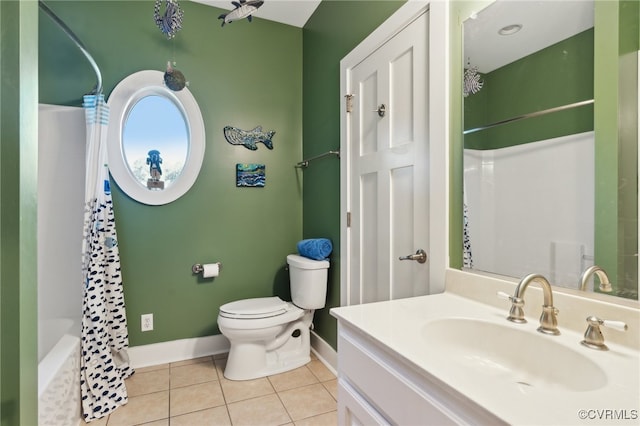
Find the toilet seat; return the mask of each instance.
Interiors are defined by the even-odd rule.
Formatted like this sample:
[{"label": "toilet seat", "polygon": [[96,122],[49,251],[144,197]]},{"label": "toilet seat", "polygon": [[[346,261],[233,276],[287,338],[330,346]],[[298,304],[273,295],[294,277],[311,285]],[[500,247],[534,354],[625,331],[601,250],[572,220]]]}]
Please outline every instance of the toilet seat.
[{"label": "toilet seat", "polygon": [[291,303],[283,301],[277,297],[246,299],[228,303],[220,307],[217,322],[222,333],[224,329],[233,330],[238,330],[255,331],[285,324],[300,319],[306,311],[297,307]]},{"label": "toilet seat", "polygon": [[265,297],[261,298],[255,298],[239,300],[222,305],[219,309],[220,316],[237,319],[255,319],[268,318],[282,315],[290,310],[290,304],[282,300],[278,297]]}]

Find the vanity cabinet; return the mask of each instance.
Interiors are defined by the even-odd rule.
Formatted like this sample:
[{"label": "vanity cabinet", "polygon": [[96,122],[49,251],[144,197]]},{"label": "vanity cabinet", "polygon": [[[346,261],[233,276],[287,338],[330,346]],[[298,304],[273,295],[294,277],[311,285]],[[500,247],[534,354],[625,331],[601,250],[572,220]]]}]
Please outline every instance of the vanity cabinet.
[{"label": "vanity cabinet", "polygon": [[358,425],[387,424],[410,425],[505,424],[501,420],[424,370],[414,365],[397,353],[387,348],[379,342],[344,321],[339,321],[338,352],[338,421],[339,425]]}]

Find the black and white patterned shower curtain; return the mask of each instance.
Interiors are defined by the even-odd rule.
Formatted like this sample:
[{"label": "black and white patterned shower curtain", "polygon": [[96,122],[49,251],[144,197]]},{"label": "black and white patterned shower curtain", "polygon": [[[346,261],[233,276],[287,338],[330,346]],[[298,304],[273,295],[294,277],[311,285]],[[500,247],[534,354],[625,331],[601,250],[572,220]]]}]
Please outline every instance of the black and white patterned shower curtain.
[{"label": "black and white patterned shower curtain", "polygon": [[471,243],[469,229],[469,215],[468,208],[466,202],[463,205],[463,267],[468,268],[473,268],[473,261],[471,247]]},{"label": "black and white patterned shower curtain", "polygon": [[84,237],[83,244],[83,285],[81,355],[81,393],[84,421],[91,421],[105,416],[128,401],[124,379],[133,374],[128,358],[128,334],[119,254],[110,187],[106,148],[109,111],[103,95],[85,95],[84,104],[87,127]]}]

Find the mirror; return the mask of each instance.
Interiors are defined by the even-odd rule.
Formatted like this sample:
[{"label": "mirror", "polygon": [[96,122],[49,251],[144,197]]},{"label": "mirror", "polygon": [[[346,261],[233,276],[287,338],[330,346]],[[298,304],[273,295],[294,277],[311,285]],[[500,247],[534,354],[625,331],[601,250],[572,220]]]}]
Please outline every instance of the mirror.
[{"label": "mirror", "polygon": [[132,198],[142,203],[152,205],[162,205],[174,201],[189,190],[198,176],[204,156],[205,144],[204,123],[198,106],[194,98],[187,88],[177,92],[172,91],[163,84],[163,72],[148,70],[138,72],[127,77],[115,87],[108,100],[111,116],[108,137],[108,155],[110,172],[121,189]]},{"label": "mirror", "polygon": [[[615,24],[598,33],[594,27],[599,11],[619,2],[568,1],[554,2],[497,0],[463,23],[465,78],[464,119],[464,268],[520,278],[534,272],[543,274],[556,286],[579,288],[582,271],[595,264],[605,269],[613,285],[612,295],[638,299],[638,208],[637,185],[638,157],[638,9],[633,13],[615,13]],[[622,39],[611,48],[594,48],[596,39],[601,43],[605,32],[617,32]],[[589,281],[586,291],[599,291],[599,276]],[[633,27],[634,31],[621,30],[624,25]],[[635,22],[623,22],[629,14]],[[612,92],[614,96],[612,105],[607,98]],[[622,38],[627,36],[633,39],[628,43]],[[613,53],[613,58],[601,57]]]}]

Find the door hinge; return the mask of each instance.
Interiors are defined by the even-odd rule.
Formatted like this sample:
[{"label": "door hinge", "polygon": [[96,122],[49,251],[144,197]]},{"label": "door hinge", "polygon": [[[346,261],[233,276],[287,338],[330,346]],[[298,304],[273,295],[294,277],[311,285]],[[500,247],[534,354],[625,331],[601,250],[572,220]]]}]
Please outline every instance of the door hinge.
[{"label": "door hinge", "polygon": [[352,112],[353,106],[353,99],[354,95],[352,94],[346,94],[345,96],[346,108],[346,112],[348,113]]},{"label": "door hinge", "polygon": [[346,223],[347,221],[347,227],[350,227],[351,225],[351,212],[347,212],[347,218]]}]

